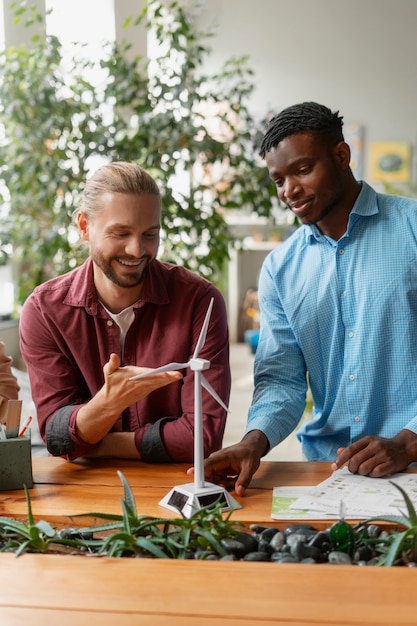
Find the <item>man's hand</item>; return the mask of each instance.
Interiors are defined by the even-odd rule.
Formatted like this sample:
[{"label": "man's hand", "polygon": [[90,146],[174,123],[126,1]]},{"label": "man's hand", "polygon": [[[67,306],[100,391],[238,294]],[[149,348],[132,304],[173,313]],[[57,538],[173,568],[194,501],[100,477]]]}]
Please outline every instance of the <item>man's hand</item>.
[{"label": "man's hand", "polygon": [[[250,432],[243,438],[241,442],[215,452],[210,455],[204,462],[205,478],[230,490],[234,488],[237,495],[242,497],[249,485],[253,475],[259,467],[261,458],[265,452],[269,447],[269,443],[265,435],[260,430],[255,430]],[[192,467],[187,473],[192,475],[193,469]]]},{"label": "man's hand", "polygon": [[158,388],[165,386],[182,378],[181,372],[175,371],[170,371],[153,374],[148,377],[130,381],[131,377],[150,370],[150,368],[132,366],[120,367],[120,358],[113,353],[103,369],[105,382],[103,386],[93,398],[79,410],[76,420],[76,426],[77,434],[86,442],[92,444],[98,443],[108,433],[115,422],[124,410]]},{"label": "man's hand", "polygon": [[338,455],[336,460],[332,465],[332,471],[336,470],[346,465],[350,472],[377,478],[390,474],[403,471],[413,462],[417,460],[417,435],[410,430],[404,429],[397,435],[390,439],[373,436],[367,436],[352,444],[345,448],[340,448],[337,452]]},{"label": "man's hand", "polygon": [[118,416],[124,409],[138,401],[157,389],[181,379],[183,375],[178,371],[169,371],[156,373],[140,379],[130,380],[133,376],[150,371],[151,368],[132,366],[128,366],[120,367],[120,360],[118,356],[113,353],[103,369],[105,381],[103,388],[99,393],[106,397],[106,401],[113,407],[117,408]]}]

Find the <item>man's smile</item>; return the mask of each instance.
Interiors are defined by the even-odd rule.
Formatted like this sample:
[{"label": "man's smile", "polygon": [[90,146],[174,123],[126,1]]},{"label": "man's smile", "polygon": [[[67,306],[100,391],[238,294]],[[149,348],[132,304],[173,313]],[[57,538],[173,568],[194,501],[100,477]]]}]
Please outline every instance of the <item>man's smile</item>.
[{"label": "man's smile", "polygon": [[288,203],[287,207],[288,206],[292,212],[298,216],[300,216],[306,213],[309,209],[312,203],[312,199],[310,198],[311,199],[306,199]]},{"label": "man's smile", "polygon": [[141,259],[134,261],[129,261],[125,259],[120,259],[120,258],[116,260],[122,265],[129,267],[137,267],[143,263],[145,259]]}]

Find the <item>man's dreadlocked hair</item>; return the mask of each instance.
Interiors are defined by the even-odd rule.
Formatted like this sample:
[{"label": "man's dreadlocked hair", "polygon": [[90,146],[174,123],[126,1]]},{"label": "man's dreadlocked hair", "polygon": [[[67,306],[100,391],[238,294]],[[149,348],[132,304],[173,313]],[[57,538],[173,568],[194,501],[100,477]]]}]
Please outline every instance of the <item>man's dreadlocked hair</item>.
[{"label": "man's dreadlocked hair", "polygon": [[266,153],[279,144],[285,138],[291,135],[299,133],[316,133],[324,135],[333,140],[337,143],[344,140],[342,129],[343,123],[343,117],[339,115],[339,111],[333,112],[325,106],[314,102],[304,102],[304,103],[293,105],[284,109],[270,121],[262,142],[259,153],[262,158],[265,158]]}]

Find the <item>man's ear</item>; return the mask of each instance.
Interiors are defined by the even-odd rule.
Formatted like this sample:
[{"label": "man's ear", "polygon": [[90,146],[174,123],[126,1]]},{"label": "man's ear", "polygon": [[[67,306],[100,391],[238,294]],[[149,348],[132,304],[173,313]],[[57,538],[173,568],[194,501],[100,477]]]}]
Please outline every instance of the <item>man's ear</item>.
[{"label": "man's ear", "polygon": [[343,169],[348,169],[350,166],[351,157],[351,153],[349,145],[346,142],[342,141],[335,146],[334,150],[334,154],[337,161],[342,168]]},{"label": "man's ear", "polygon": [[77,222],[81,238],[85,241],[88,241],[89,237],[89,232],[88,225],[89,227],[88,219],[86,214],[80,211],[77,215]]}]

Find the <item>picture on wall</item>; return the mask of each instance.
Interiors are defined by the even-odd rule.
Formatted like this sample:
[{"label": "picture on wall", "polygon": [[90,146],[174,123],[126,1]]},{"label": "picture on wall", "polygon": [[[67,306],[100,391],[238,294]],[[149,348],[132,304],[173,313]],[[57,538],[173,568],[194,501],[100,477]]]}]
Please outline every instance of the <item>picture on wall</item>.
[{"label": "picture on wall", "polygon": [[373,142],[370,146],[370,175],[372,180],[376,182],[385,182],[389,183],[396,182],[409,182],[410,178],[411,165],[411,147],[409,143],[405,142]]}]

